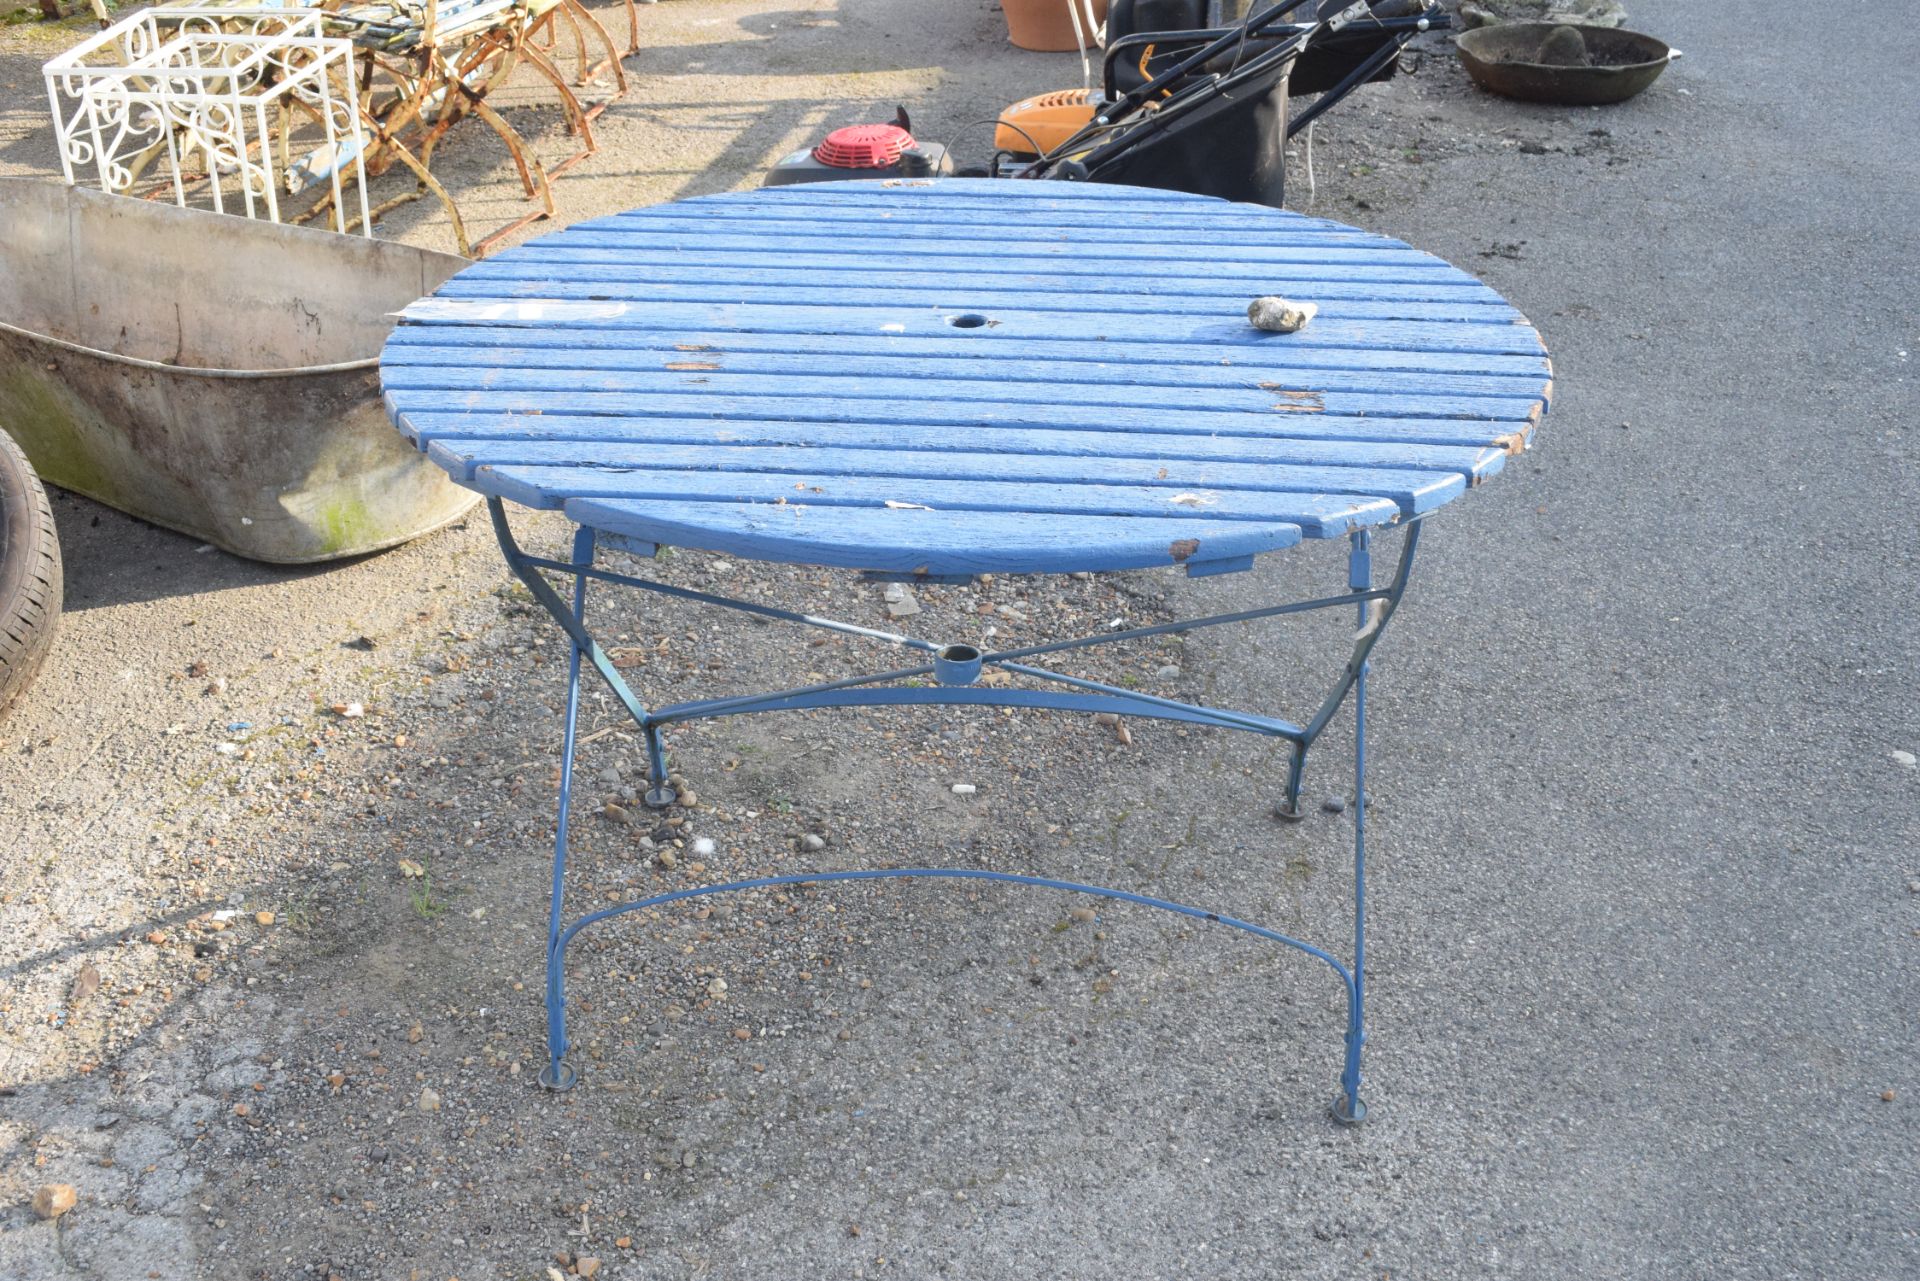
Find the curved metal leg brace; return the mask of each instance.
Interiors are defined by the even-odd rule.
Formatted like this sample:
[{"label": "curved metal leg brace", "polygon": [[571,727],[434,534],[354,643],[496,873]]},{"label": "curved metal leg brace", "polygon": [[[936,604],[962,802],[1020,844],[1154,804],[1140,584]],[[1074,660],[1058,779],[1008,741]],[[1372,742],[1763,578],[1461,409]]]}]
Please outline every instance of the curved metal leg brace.
[{"label": "curved metal leg brace", "polygon": [[1128,891],[1037,876],[976,869],[911,867],[789,874],[717,884],[660,894],[594,912],[555,932],[549,952],[549,1065],[541,1074],[541,1083],[553,1089],[566,1090],[577,1082],[577,1075],[561,1060],[566,1050],[562,964],[565,947],[584,929],[616,916],[701,897],[756,889],[840,882],[897,879],[923,879],[982,880],[1086,894],[1159,909],[1234,929],[1301,951],[1322,961],[1340,978],[1348,996],[1350,1026],[1353,1021],[1357,995],[1353,974],[1342,962],[1321,948],[1263,926],[1190,905]]},{"label": "curved metal leg brace", "polygon": [[1362,680],[1367,659],[1398,607],[1408,583],[1423,524],[1417,520],[1408,524],[1393,576],[1387,588],[1377,592],[1371,588],[1371,533],[1363,530],[1350,535],[1349,584],[1351,591],[1369,597],[1360,603],[1353,649],[1340,677],[1304,729],[1290,764],[1281,816],[1292,819],[1300,818],[1299,797],[1306,752],[1338,711],[1348,691]]}]

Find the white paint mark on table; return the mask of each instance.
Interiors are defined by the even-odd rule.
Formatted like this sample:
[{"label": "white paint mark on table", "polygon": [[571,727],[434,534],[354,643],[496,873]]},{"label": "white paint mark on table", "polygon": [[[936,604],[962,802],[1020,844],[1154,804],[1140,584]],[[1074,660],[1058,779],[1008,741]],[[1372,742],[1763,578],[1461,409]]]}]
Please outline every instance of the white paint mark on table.
[{"label": "white paint mark on table", "polygon": [[632,308],[628,302],[609,301],[466,299],[431,297],[413,302],[398,314],[404,321],[478,323],[501,321],[541,321],[561,323],[615,319],[626,315]]}]

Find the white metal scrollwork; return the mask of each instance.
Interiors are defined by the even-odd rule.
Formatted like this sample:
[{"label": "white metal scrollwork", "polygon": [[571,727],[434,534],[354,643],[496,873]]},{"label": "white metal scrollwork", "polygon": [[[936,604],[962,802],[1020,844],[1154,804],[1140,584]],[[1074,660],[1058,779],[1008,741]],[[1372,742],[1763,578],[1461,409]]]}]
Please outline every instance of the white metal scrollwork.
[{"label": "white metal scrollwork", "polygon": [[351,42],[323,34],[323,13],[309,9],[195,6],[150,8],[91,37],[43,67],[66,181],[95,181],[109,193],[132,194],[145,181],[156,195],[170,189],[175,202],[281,222],[283,198],[326,183],[323,205],[334,228],[371,234],[363,160],[367,142],[353,90]]}]

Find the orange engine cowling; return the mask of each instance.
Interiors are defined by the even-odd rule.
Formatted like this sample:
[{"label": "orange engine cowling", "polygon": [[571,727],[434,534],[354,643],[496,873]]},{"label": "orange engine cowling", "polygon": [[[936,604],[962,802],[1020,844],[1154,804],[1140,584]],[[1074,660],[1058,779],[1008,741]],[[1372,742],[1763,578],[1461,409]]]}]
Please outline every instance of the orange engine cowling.
[{"label": "orange engine cowling", "polygon": [[1043,151],[1051,151],[1085,126],[1094,116],[1099,100],[1086,89],[1067,89],[1040,94],[1013,104],[1001,112],[995,136],[995,149],[1023,158],[1031,158]]}]

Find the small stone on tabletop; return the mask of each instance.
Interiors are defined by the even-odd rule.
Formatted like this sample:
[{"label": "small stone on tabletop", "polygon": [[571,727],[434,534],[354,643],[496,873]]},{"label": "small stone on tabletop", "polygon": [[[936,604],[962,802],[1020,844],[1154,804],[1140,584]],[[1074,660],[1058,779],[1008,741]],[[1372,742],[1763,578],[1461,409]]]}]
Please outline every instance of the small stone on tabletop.
[{"label": "small stone on tabletop", "polygon": [[1270,332],[1291,333],[1302,329],[1318,312],[1317,304],[1297,302],[1276,296],[1267,296],[1254,299],[1247,308],[1248,321],[1256,328]]}]

